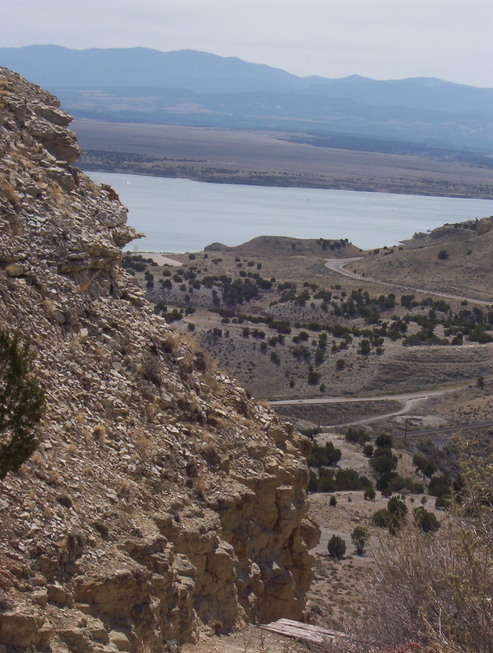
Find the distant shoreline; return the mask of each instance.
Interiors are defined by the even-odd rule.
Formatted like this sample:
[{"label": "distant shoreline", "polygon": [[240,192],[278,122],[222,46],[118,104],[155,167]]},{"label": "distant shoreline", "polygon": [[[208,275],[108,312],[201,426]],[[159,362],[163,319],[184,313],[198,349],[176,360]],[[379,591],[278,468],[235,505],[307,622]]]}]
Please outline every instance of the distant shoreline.
[{"label": "distant shoreline", "polygon": [[378,183],[371,186],[346,181],[342,183],[318,181],[307,179],[302,182],[298,179],[291,178],[285,175],[275,178],[271,175],[256,175],[254,178],[232,174],[204,175],[200,173],[178,174],[172,169],[168,170],[158,169],[143,169],[137,165],[120,166],[102,165],[95,165],[83,162],[79,167],[85,173],[95,172],[133,175],[174,179],[187,179],[201,183],[229,184],[251,186],[279,188],[301,188],[327,190],[339,190],[359,192],[386,193],[401,195],[413,195],[429,197],[444,197],[460,199],[478,199],[493,200],[493,192],[472,193],[457,193],[433,192],[422,187],[417,187],[411,184],[395,189],[392,184]]}]

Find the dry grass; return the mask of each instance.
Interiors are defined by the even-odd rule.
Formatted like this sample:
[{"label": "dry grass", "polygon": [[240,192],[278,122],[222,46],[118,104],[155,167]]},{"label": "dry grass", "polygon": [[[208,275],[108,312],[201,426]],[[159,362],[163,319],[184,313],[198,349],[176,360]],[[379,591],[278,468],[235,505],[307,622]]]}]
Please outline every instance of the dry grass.
[{"label": "dry grass", "polygon": [[5,180],[0,180],[0,194],[3,194],[11,205],[16,208],[20,205],[20,199],[14,187],[11,183],[4,179]]}]

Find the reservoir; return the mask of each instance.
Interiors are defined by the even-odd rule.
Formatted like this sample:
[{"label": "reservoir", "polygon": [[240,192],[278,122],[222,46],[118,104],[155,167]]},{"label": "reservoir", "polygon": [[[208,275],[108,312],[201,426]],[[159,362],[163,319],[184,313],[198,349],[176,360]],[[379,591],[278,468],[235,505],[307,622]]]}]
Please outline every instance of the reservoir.
[{"label": "reservoir", "polygon": [[230,246],[238,245],[260,235],[273,235],[306,238],[347,239],[362,249],[390,246],[413,236],[415,232],[426,231],[442,225],[493,215],[493,200],[455,198],[334,190],[201,183],[191,180],[109,173],[89,172],[89,176],[96,182],[109,184],[113,187],[129,210],[128,223],[147,236],[129,244],[126,249],[136,251],[192,252],[201,250],[207,245],[217,241]]}]

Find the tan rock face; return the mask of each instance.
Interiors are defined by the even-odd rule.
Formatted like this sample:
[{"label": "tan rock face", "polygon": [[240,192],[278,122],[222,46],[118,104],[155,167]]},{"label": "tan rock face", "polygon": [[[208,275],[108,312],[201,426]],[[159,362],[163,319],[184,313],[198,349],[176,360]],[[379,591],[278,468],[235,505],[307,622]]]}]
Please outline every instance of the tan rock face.
[{"label": "tan rock face", "polygon": [[0,67],[0,329],[19,330],[35,352],[35,373],[47,392],[47,412],[40,430],[40,448],[16,475],[8,475],[0,484],[0,643],[10,652],[16,648],[44,646],[58,652],[166,650],[170,646],[194,639],[201,628],[223,633],[248,620],[266,621],[282,616],[301,619],[313,561],[307,550],[317,542],[318,528],[305,518],[306,456],[310,444],[223,375],[208,366],[202,353],[181,341],[151,309],[131,276],[120,267],[121,246],[137,235],[126,224],[126,211],[111,188],[97,185],[71,165],[79,152],[73,134],[66,129],[69,119],[53,96]]}]

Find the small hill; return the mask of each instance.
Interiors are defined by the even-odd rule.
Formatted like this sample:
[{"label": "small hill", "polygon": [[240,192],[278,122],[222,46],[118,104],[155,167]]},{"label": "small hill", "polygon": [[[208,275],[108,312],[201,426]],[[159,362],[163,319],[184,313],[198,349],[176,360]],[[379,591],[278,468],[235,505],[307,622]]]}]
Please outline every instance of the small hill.
[{"label": "small hill", "polygon": [[427,234],[418,232],[410,241],[404,241],[401,247],[373,251],[370,255],[351,265],[351,270],[368,277],[430,291],[439,291],[493,302],[493,259],[491,255],[493,248],[493,217],[486,217],[482,219],[440,227]]},{"label": "small hill", "polygon": [[[313,561],[307,550],[318,541],[318,528],[304,517],[309,443],[212,366],[203,353],[172,333],[162,318],[155,315],[133,278],[121,266],[121,247],[138,235],[126,225],[127,212],[110,186],[98,186],[72,164],[80,154],[74,135],[68,128],[70,119],[53,96],[6,69],[0,68],[0,331],[30,343],[34,359],[32,376],[46,389],[46,410],[39,428],[39,448],[17,473],[8,473],[0,483],[0,650],[12,653],[27,649],[85,653],[164,651],[196,639],[200,631],[226,632],[246,621],[269,621],[282,616],[302,618]],[[11,432],[0,431],[0,456]],[[10,383],[0,369],[0,390]]]},{"label": "small hill", "polygon": [[204,252],[228,252],[233,254],[257,256],[278,257],[301,256],[324,256],[338,258],[357,256],[361,251],[346,239],[301,239],[278,236],[260,236],[238,246],[230,247],[217,242],[205,247]]}]

